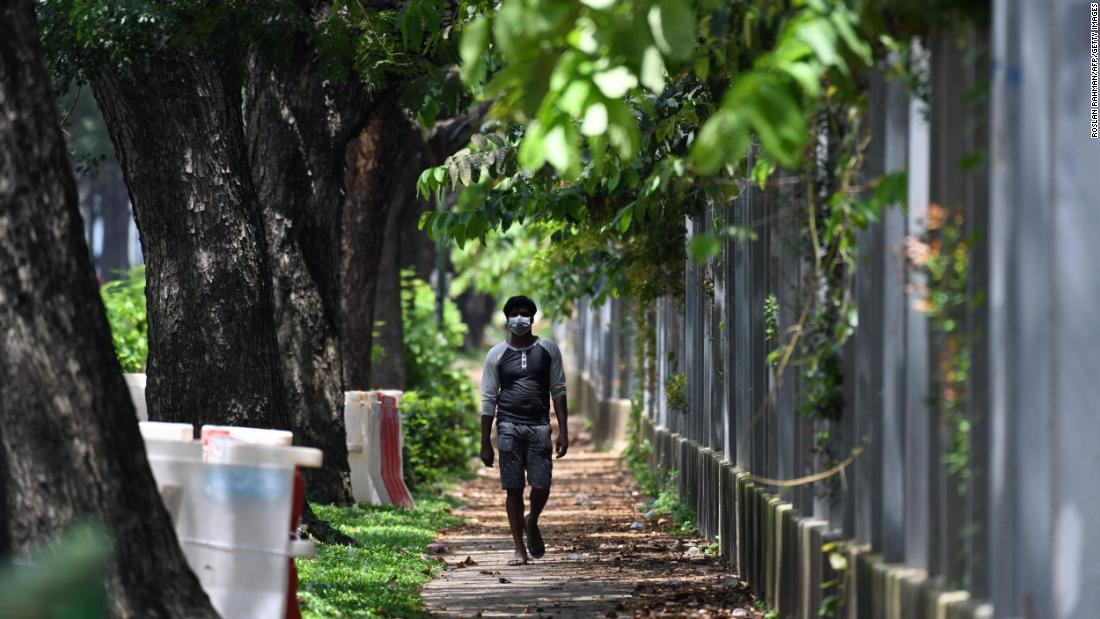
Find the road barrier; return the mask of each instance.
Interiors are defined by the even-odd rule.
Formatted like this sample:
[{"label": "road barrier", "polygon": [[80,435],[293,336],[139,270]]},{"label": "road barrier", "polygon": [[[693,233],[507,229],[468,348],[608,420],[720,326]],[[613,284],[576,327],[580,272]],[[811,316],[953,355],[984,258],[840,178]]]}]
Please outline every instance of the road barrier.
[{"label": "road barrier", "polygon": [[398,402],[401,392],[387,391],[378,391],[377,396],[377,407],[379,411],[382,449],[382,475],[390,500],[392,504],[414,509],[415,503],[404,481],[403,474],[403,435]]},{"label": "road barrier", "polygon": [[138,419],[141,421],[148,421],[148,411],[145,396],[147,381],[147,375],[144,373],[124,373],[123,375]]},{"label": "road barrier", "polygon": [[376,429],[377,424],[372,412],[372,400],[376,398],[374,392],[353,391],[345,393],[345,423],[347,435],[347,445],[353,496],[356,502],[378,505],[387,505],[391,504],[382,475],[381,433]]},{"label": "road barrier", "polygon": [[355,391],[345,393],[345,423],[347,430],[347,443],[353,494],[356,501],[373,504],[415,507],[415,503],[404,481],[403,472],[403,436],[399,406],[402,392],[397,390]]},{"label": "road barrier", "polygon": [[151,468],[177,532],[184,554],[217,611],[228,619],[244,619],[295,616],[296,608],[287,602],[294,599],[293,557],[313,556],[313,543],[297,539],[288,529],[300,512],[304,492],[295,492],[301,482],[297,467],[320,467],[323,456],[319,449],[290,446],[290,432],[221,426],[203,426],[202,441],[194,441],[190,425],[143,422],[141,427]]}]

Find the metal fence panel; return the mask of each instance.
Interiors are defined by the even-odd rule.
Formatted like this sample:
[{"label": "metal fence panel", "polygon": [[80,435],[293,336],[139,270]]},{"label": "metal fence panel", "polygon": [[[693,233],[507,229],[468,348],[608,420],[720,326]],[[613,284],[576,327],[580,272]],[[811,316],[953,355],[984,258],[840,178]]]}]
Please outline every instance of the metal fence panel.
[{"label": "metal fence panel", "polygon": [[[930,567],[929,543],[930,477],[930,450],[933,433],[926,403],[929,379],[927,318],[916,306],[918,295],[911,291],[907,296],[906,321],[906,431],[906,508],[905,517],[906,539],[906,564],[910,567],[925,569]],[[908,200],[907,235],[918,238],[924,233],[929,201],[930,132],[927,104],[914,97],[910,100],[909,127]],[[919,70],[927,70],[927,52],[919,43],[913,42],[913,54]],[[919,270],[909,269],[907,283],[918,291],[925,286],[927,280]]]},{"label": "metal fence panel", "polygon": [[[905,289],[904,242],[906,215],[900,208],[892,207],[884,211],[881,224],[883,270],[880,284],[882,292],[882,447],[882,544],[880,550],[887,562],[902,562],[905,550],[905,426],[906,328],[907,307]],[[909,98],[906,86],[897,80],[887,84],[884,103],[886,110],[885,120],[884,169],[889,172],[906,169],[908,148]]]}]

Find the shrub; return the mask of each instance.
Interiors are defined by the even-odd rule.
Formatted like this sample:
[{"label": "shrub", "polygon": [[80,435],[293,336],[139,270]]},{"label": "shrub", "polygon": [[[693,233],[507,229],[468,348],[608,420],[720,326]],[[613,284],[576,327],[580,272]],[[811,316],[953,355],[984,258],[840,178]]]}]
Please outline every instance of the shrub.
[{"label": "shrub", "polygon": [[405,471],[406,480],[412,487],[418,487],[465,473],[478,444],[480,427],[479,417],[476,413],[477,401],[471,388],[458,393],[446,395],[430,394],[414,391],[406,393],[402,405],[405,440],[405,453],[408,460]]},{"label": "shrub", "polygon": [[145,265],[137,265],[125,271],[121,279],[105,283],[101,288],[101,295],[105,306],[117,357],[124,372],[144,372],[148,353],[147,338],[147,322],[145,288]]},{"label": "shrub", "polygon": [[452,477],[468,470],[468,464],[476,449],[480,428],[480,418],[476,387],[458,364],[467,329],[455,304],[449,300],[445,300],[442,326],[437,323],[435,291],[424,281],[414,277],[409,269],[402,273],[403,321],[408,390],[402,403],[406,464],[405,476],[408,483],[415,487]]},{"label": "shrub", "polygon": [[436,294],[429,284],[415,277],[409,268],[402,272],[402,312],[408,389],[441,396],[457,393],[470,386],[470,380],[456,363],[467,331],[457,306],[449,300],[445,300],[442,326],[436,323]]}]

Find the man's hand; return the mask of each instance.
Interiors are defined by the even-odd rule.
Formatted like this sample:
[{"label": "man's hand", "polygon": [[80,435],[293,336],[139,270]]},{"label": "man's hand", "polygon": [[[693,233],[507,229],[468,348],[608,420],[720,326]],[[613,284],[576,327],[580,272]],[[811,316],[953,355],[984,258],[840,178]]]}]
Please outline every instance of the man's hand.
[{"label": "man's hand", "polygon": [[559,459],[566,455],[569,445],[569,441],[568,432],[559,432],[556,442],[556,457]]},{"label": "man's hand", "polygon": [[482,442],[480,457],[483,463],[487,467],[492,467],[494,460],[494,450],[490,442]]}]

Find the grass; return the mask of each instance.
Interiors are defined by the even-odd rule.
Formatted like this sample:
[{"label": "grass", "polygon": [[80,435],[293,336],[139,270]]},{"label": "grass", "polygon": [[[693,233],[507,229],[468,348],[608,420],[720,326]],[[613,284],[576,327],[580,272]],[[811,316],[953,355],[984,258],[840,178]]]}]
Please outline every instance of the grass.
[{"label": "grass", "polygon": [[299,577],[299,596],[304,618],[311,619],[338,617],[420,617],[425,615],[418,590],[441,570],[441,564],[426,557],[427,545],[434,540],[436,531],[462,523],[461,519],[448,511],[457,504],[454,499],[434,493],[419,493],[414,496],[417,505],[415,510],[361,504],[343,508],[313,504],[315,513],[361,543],[360,548],[333,544],[318,544],[316,559],[298,561]]},{"label": "grass", "polygon": [[648,466],[647,459],[652,448],[648,441],[638,442],[633,440],[623,454],[628,466],[638,483],[641,491],[647,498],[643,511],[654,510],[659,517],[668,517],[674,526],[666,532],[677,537],[696,537],[698,532],[694,524],[695,516],[694,510],[680,499],[676,489],[677,470],[669,470],[651,471]]}]

